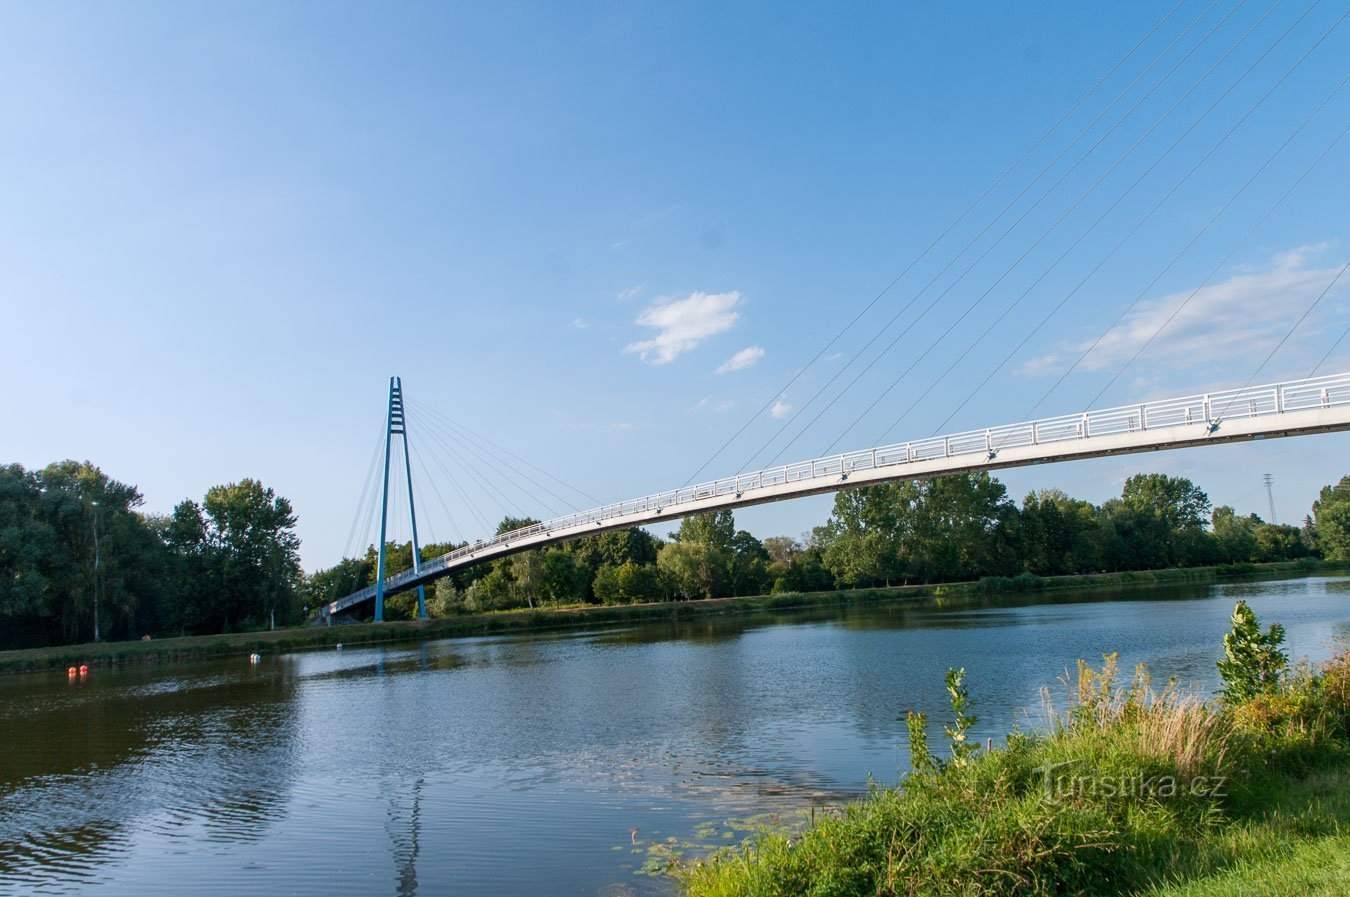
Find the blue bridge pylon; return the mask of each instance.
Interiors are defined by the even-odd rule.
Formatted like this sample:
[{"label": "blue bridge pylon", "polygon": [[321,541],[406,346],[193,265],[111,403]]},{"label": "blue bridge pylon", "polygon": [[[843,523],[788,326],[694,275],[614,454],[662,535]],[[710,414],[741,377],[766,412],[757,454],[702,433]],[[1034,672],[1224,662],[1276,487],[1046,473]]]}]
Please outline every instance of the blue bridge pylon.
[{"label": "blue bridge pylon", "polygon": [[[402,440],[408,491],[408,503],[411,527],[412,570],[420,575],[421,564],[413,490],[407,428],[400,377],[390,377],[390,386],[384,457],[380,531],[376,580],[375,603],[375,622],[383,622],[384,598],[385,589],[390,468],[393,436],[398,435]],[[420,584],[417,588],[417,618],[423,620],[427,618],[424,586]]]}]

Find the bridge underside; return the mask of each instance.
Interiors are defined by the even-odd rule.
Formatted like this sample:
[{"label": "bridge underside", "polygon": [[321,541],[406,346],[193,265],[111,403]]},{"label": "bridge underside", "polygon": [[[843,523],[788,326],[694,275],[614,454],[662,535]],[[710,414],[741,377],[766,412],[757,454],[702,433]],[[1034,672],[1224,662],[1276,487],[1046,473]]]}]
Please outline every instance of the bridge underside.
[{"label": "bridge underside", "polygon": [[[424,563],[420,572],[406,571],[385,581],[385,595],[406,591],[473,564],[598,533],[673,520],[700,513],[749,506],[864,486],[982,470],[992,470],[1092,458],[1350,430],[1350,374],[1220,395],[1201,396],[992,429],[834,456],[712,482],[617,504],[547,522],[470,545]],[[348,612],[374,600],[373,585],[324,607],[324,615]],[[1244,414],[1225,417],[1215,411],[1236,405]]]}]

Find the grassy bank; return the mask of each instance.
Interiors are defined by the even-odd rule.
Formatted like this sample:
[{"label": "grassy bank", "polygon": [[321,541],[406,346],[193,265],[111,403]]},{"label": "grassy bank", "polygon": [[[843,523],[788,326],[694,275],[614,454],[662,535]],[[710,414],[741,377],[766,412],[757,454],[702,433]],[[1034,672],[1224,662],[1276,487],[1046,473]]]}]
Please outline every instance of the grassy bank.
[{"label": "grassy bank", "polygon": [[[1205,704],[1172,686],[1154,691],[1142,674],[1126,687],[1117,686],[1111,659],[1101,671],[1083,667],[1066,715],[1040,735],[1013,734],[1003,746],[984,751],[958,747],[947,761],[927,760],[923,749],[913,750],[916,770],[898,789],[883,789],[798,833],[769,834],[747,848],[730,850],[677,870],[689,897],[756,897],[882,895],[1039,895],[1078,894],[1198,897],[1350,893],[1350,654],[1341,653],[1320,670],[1300,670],[1264,694],[1223,704]],[[925,743],[921,723],[911,745]]]},{"label": "grassy bank", "polygon": [[1073,589],[1111,589],[1330,572],[1347,568],[1306,561],[1258,565],[1252,564],[1056,577],[1021,576],[1012,578],[990,577],[977,581],[925,586],[905,586],[613,606],[584,605],[470,614],[420,622],[409,621],[324,627],[305,627],[273,631],[157,639],[150,641],[111,642],[0,652],[0,673],[63,670],[73,665],[105,666],[149,662],[167,662],[256,653],[280,653],[336,645],[363,645],[553,629],[574,628],[693,618],[706,615],[743,614],[801,608],[927,599],[941,602],[971,600],[1008,593]]}]

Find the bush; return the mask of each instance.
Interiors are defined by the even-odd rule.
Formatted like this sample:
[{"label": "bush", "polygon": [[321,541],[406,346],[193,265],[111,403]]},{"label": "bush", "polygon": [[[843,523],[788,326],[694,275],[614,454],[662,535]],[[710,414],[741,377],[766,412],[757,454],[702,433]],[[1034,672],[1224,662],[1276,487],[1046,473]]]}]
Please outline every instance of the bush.
[{"label": "bush", "polygon": [[1217,663],[1223,684],[1220,694],[1224,702],[1238,704],[1263,694],[1271,694],[1279,687],[1282,674],[1288,665],[1288,657],[1280,648],[1286,635],[1283,627],[1276,622],[1263,634],[1254,613],[1245,602],[1240,601],[1236,604],[1231,620],[1232,629],[1223,639],[1225,658]]},{"label": "bush", "polygon": [[1108,654],[1099,669],[1080,662],[1064,714],[1056,714],[1047,694],[1048,729],[1036,735],[1013,733],[1002,748],[979,752],[965,742],[967,696],[959,670],[948,671],[948,688],[957,720],[947,728],[956,762],[945,762],[929,753],[926,716],[912,712],[905,717],[914,772],[897,788],[882,789],[797,833],[766,833],[749,849],[724,851],[676,870],[690,897],[817,895],[833,897],[909,894],[996,897],[1003,895],[1124,894],[1204,874],[1248,859],[1252,834],[1232,822],[1269,824],[1272,839],[1292,837],[1290,833],[1335,831],[1336,823],[1323,818],[1284,822],[1277,811],[1301,770],[1345,760],[1350,716],[1350,654],[1342,652],[1320,669],[1300,668],[1249,699],[1209,704],[1171,682],[1156,690],[1143,666],[1136,669],[1128,684],[1118,685],[1118,657]]}]

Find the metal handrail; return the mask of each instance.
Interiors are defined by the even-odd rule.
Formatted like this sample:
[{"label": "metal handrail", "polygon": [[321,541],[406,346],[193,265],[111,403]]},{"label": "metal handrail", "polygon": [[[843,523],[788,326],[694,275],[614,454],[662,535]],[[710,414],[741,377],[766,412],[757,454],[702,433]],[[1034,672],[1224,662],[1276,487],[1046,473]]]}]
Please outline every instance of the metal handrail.
[{"label": "metal handrail", "polygon": [[[634,498],[562,516],[472,543],[422,563],[420,571],[406,570],[385,580],[385,591],[395,590],[414,579],[424,579],[480,552],[531,537],[648,512],[655,516],[681,505],[730,494],[739,497],[765,488],[811,480],[837,480],[855,472],[900,466],[933,459],[983,453],[992,459],[1003,449],[1076,440],[1185,425],[1204,425],[1213,432],[1225,418],[1248,418],[1350,404],[1350,372],[1333,375],[1155,401],[926,438],[801,461]],[[349,606],[375,596],[374,584],[331,604]]]}]

